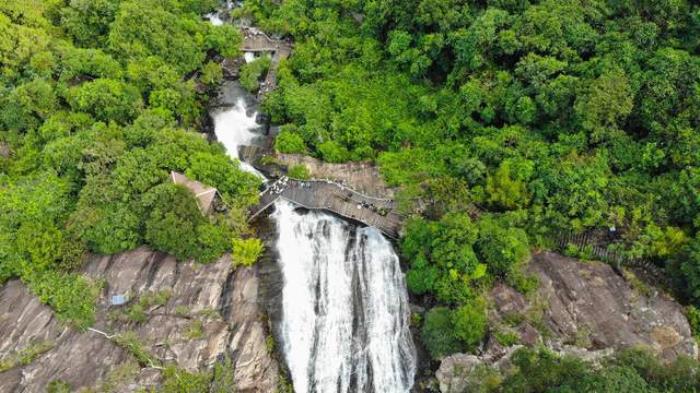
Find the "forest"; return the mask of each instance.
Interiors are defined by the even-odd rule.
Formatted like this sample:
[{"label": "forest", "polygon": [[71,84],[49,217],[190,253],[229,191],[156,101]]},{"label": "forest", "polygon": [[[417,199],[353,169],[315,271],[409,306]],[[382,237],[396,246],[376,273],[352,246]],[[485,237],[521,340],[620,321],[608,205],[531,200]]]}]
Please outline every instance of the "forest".
[{"label": "forest", "polygon": [[[200,16],[220,5],[217,0],[124,0],[34,0],[0,2],[0,142],[10,152],[0,157],[0,282],[18,276],[41,300],[55,309],[59,317],[83,329],[91,324],[99,283],[91,282],[74,273],[88,252],[108,254],[134,249],[143,243],[182,259],[194,258],[202,262],[212,261],[237,245],[237,251],[248,252],[256,246],[245,223],[246,207],[256,202],[259,179],[241,170],[218,143],[210,144],[201,132],[209,91],[223,79],[217,58],[238,56],[241,35],[233,25],[213,26]],[[191,192],[168,180],[172,170],[217,188],[227,210],[203,217]]]},{"label": "forest", "polygon": [[[369,161],[378,165],[387,183],[397,188],[401,211],[410,218],[399,246],[408,267],[406,278],[410,293],[432,307],[418,323],[422,340],[433,358],[476,348],[488,332],[484,293],[499,279],[528,294],[538,283],[523,270],[532,250],[555,248],[562,234],[602,231],[615,233],[610,249],[630,259],[650,260],[668,278],[671,292],[687,307],[690,321],[700,330],[700,217],[700,5],[690,0],[246,0],[233,16],[247,18],[267,32],[294,40],[294,54],[279,65],[279,87],[262,102],[273,123],[282,125],[274,147],[280,152],[309,154],[328,162]],[[206,263],[231,250],[252,264],[261,247],[246,224],[246,208],[256,203],[259,178],[241,170],[219,144],[201,137],[207,104],[223,77],[220,59],[239,56],[240,32],[232,25],[214,26],[201,17],[221,5],[218,0],[27,0],[0,2],[0,283],[18,277],[64,320],[81,329],[90,326],[100,285],[75,273],[88,253],[111,254],[143,246]],[[544,391],[555,385],[562,391],[673,391],[700,388],[685,384],[700,366],[683,360],[666,369],[640,354],[619,355],[602,375],[591,374],[584,363],[536,351],[523,351],[516,359],[521,374],[494,378],[494,390],[519,392]],[[168,180],[172,170],[217,188],[227,209],[203,217],[192,194]],[[267,62],[244,69],[241,82],[252,91]],[[585,259],[587,250],[563,250]]]},{"label": "forest", "polygon": [[[406,278],[411,292],[433,307],[422,322],[422,340],[434,358],[478,347],[487,333],[486,305],[482,295],[498,280],[504,280],[525,294],[535,289],[538,282],[522,272],[532,249],[553,249],[562,235],[601,231],[611,236],[608,248],[627,260],[647,260],[662,271],[676,297],[689,306],[688,313],[696,316],[700,295],[700,6],[690,1],[601,0],[585,1],[543,0],[429,0],[285,1],[247,0],[237,14],[250,18],[267,31],[294,38],[294,55],[281,65],[279,88],[263,103],[276,123],[283,124],[275,146],[281,152],[310,154],[329,162],[367,160],[378,163],[387,183],[400,188],[398,200],[404,213],[411,217],[401,241],[401,253],[410,266]],[[564,251],[585,259],[590,250],[567,247]],[[568,391],[595,391],[595,387],[570,387]],[[534,386],[512,391],[542,391]]]}]

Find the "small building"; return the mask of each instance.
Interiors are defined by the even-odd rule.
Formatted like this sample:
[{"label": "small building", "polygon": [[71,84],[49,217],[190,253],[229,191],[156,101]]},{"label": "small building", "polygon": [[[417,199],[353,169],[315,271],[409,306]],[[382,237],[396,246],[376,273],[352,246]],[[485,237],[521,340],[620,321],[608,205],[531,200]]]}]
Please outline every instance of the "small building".
[{"label": "small building", "polygon": [[194,195],[198,205],[203,215],[206,215],[210,213],[214,210],[214,205],[216,198],[218,192],[216,188],[211,187],[197,181],[190,179],[183,174],[171,170],[171,179],[174,184],[182,185],[190,190]]}]

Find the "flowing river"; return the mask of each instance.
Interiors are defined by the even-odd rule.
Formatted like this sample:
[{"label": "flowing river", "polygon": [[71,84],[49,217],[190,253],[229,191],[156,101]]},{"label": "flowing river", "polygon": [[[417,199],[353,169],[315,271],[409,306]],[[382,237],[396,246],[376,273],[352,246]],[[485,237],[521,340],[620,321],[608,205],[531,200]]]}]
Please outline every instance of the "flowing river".
[{"label": "flowing river", "polygon": [[[362,227],[321,211],[301,211],[289,202],[278,201],[272,216],[277,228],[277,261],[281,275],[281,318],[275,329],[296,393],[368,392],[405,393],[412,387],[416,368],[416,356],[408,323],[410,314],[404,277],[391,243],[374,228]],[[262,127],[256,123],[255,102],[235,83],[227,82],[222,87],[220,100],[223,104],[211,112],[217,138],[226,148],[232,158],[238,158],[239,146],[254,143]],[[242,162],[242,169],[258,173],[251,165]]]}]

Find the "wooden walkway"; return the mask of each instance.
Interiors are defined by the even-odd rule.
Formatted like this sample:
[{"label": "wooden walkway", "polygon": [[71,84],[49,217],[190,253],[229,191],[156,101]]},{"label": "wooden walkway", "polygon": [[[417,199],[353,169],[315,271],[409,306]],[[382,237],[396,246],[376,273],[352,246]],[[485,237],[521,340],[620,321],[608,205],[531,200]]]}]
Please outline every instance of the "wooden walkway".
[{"label": "wooden walkway", "polygon": [[295,180],[284,177],[273,183],[270,187],[260,194],[259,204],[251,208],[250,221],[266,210],[279,199],[283,199],[308,209],[320,209],[334,213],[350,220],[356,221],[378,229],[387,236],[397,240],[405,217],[395,212],[395,204],[393,200],[375,197],[363,194],[348,188],[340,184],[325,180]]}]

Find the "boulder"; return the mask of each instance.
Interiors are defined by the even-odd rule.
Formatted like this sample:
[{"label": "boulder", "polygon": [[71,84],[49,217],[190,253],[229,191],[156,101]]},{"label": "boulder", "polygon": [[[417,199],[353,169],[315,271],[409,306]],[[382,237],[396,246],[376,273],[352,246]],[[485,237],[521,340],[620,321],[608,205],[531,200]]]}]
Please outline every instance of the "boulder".
[{"label": "boulder", "polygon": [[[104,281],[103,291],[98,303],[97,320],[92,330],[80,332],[65,326],[56,319],[51,309],[42,304],[18,281],[10,281],[0,289],[0,361],[39,346],[43,350],[27,365],[20,364],[0,374],[0,392],[29,391],[44,391],[52,380],[64,380],[74,389],[98,387],[106,381],[112,381],[120,370],[133,369],[118,382],[118,391],[132,391],[158,384],[161,380],[159,369],[137,367],[133,355],[114,343],[113,336],[131,331],[150,353],[160,360],[190,371],[208,370],[225,355],[230,356],[234,369],[234,377],[239,392],[267,392],[275,389],[279,372],[277,363],[266,348],[267,329],[258,305],[258,278],[256,267],[233,269],[229,254],[214,263],[204,265],[193,262],[177,262],[172,256],[142,248],[112,256],[92,256],[84,269],[86,276]],[[135,318],[128,313],[133,304],[154,294],[163,295],[161,301],[147,302],[141,318]],[[119,294],[131,299],[126,305],[114,306],[111,299]]]},{"label": "boulder", "polygon": [[436,373],[436,378],[438,381],[440,391],[444,393],[452,393],[465,392],[470,384],[474,369],[480,365],[485,364],[483,360],[474,355],[458,353],[444,358],[441,362],[440,366]]}]

